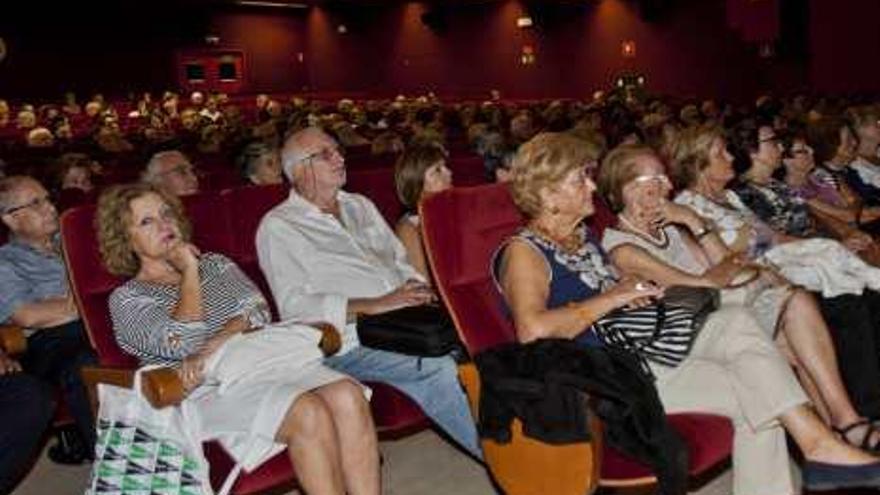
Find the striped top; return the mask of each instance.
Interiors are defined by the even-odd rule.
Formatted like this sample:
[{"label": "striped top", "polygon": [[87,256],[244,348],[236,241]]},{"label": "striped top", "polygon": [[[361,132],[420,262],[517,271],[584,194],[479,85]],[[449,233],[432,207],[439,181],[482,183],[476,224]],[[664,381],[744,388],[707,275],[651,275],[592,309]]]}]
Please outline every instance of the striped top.
[{"label": "striped top", "polygon": [[204,319],[200,321],[182,322],[175,320],[171,315],[179,299],[179,289],[178,285],[149,283],[133,279],[114,290],[109,299],[109,305],[116,341],[124,351],[137,357],[142,364],[174,365],[190,354],[197,352],[205,341],[222,328],[229,319],[242,314],[254,326],[268,322],[271,318],[268,305],[259,290],[235,264],[222,254],[204,254],[199,260],[199,271]]}]

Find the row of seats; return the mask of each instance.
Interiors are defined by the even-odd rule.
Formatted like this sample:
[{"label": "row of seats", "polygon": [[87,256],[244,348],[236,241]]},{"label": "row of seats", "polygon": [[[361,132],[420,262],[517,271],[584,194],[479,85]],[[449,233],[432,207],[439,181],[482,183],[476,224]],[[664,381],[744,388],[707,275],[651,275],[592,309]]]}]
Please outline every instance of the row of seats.
[{"label": "row of seats", "polygon": [[[499,300],[488,273],[489,258],[502,240],[523,223],[503,184],[457,189],[429,198],[422,211],[426,245],[439,289],[453,316],[462,340],[472,355],[496,344],[514,340],[513,329],[500,310]],[[93,345],[99,357],[99,366],[84,373],[88,383],[105,382],[127,384],[137,362],[117,347],[107,309],[107,297],[123,280],[108,273],[102,268],[93,227],[95,208],[92,204],[68,210],[62,217],[61,228],[72,285]],[[268,297],[267,285],[258,266],[254,243],[255,232],[263,215],[287,196],[287,189],[281,186],[242,187],[184,198],[184,205],[193,224],[194,242],[204,250],[224,253],[238,263]],[[691,446],[692,473],[699,474],[726,458],[730,453],[732,430],[727,420],[705,415],[673,415],[670,420]],[[418,406],[392,387],[371,383],[375,393],[371,404],[376,425],[383,437],[397,437],[425,428],[428,423]],[[287,456],[281,454],[254,472],[240,476],[233,493],[255,493],[295,478]],[[602,455],[602,478],[606,484],[615,485],[651,482],[651,473],[644,467],[606,447]],[[217,444],[208,444],[205,449],[211,464],[211,479],[218,484],[232,466],[232,461]],[[508,487],[503,478],[498,480],[508,493],[540,493],[521,490],[528,485],[519,477]],[[491,469],[493,447],[484,445]]]}]

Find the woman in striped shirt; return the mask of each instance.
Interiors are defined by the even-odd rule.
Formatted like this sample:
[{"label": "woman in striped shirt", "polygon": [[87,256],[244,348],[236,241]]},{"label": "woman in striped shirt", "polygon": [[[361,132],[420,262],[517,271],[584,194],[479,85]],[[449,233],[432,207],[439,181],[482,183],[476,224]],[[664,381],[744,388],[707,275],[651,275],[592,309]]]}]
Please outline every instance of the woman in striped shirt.
[{"label": "woman in striped shirt", "polygon": [[295,376],[274,376],[219,393],[215,384],[202,383],[205,361],[233,335],[269,321],[268,305],[254,285],[234,263],[220,254],[201,254],[189,241],[189,227],[178,200],[144,183],[111,187],[100,198],[97,219],[100,249],[105,264],[111,273],[133,277],[113,292],[109,304],[117,341],[121,347],[144,363],[177,365],[190,399],[195,402],[202,424],[203,440],[217,439],[235,459],[249,471],[286,446],[304,489],[311,494],[379,494],[380,487],[376,436],[363,388],[347,376],[318,364]]}]

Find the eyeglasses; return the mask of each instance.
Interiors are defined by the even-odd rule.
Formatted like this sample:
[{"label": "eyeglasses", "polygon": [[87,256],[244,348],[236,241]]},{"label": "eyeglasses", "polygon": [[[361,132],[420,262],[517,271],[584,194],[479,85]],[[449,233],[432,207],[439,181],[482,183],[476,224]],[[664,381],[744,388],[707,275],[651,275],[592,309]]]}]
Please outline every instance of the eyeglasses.
[{"label": "eyeglasses", "polygon": [[796,154],[807,154],[811,155],[815,152],[814,151],[811,147],[807,146],[808,147],[798,148],[794,148],[790,150],[791,154],[795,155]]},{"label": "eyeglasses", "polygon": [[3,214],[12,214],[18,211],[31,208],[41,208],[47,205],[51,204],[48,194],[43,196],[37,197],[30,201],[24,204],[8,208],[4,210]]},{"label": "eyeglasses", "polygon": [[330,161],[336,156],[344,159],[345,155],[344,149],[337,146],[327,146],[300,159],[300,162],[311,161],[316,158],[326,161]]},{"label": "eyeglasses", "polygon": [[164,176],[170,174],[176,174],[182,176],[191,175],[196,176],[198,175],[192,165],[183,163],[185,164],[180,164],[172,168],[158,174],[160,176]]},{"label": "eyeglasses", "polygon": [[758,143],[763,143],[767,142],[774,143],[778,143],[779,141],[779,137],[774,134],[768,137],[758,139]]},{"label": "eyeglasses", "polygon": [[667,175],[663,174],[656,174],[654,175],[643,175],[635,177],[631,182],[640,185],[658,185],[662,186],[671,187],[671,182]]}]

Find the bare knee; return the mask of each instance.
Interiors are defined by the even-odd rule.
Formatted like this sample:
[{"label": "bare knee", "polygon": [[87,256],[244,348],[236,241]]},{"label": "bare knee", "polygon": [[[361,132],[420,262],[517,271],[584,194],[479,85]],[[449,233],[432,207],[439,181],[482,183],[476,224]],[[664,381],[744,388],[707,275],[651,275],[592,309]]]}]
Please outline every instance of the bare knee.
[{"label": "bare knee", "polygon": [[367,419],[371,421],[369,406],[362,389],[360,385],[348,379],[338,381],[320,388],[316,391],[324,400],[335,416],[344,418],[353,419]]},{"label": "bare knee", "polygon": [[283,423],[277,434],[278,439],[288,443],[292,438],[304,439],[312,437],[318,437],[332,432],[333,426],[330,410],[324,400],[314,392],[307,392],[302,394],[296,399],[288,410]]}]

